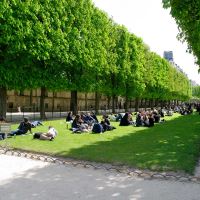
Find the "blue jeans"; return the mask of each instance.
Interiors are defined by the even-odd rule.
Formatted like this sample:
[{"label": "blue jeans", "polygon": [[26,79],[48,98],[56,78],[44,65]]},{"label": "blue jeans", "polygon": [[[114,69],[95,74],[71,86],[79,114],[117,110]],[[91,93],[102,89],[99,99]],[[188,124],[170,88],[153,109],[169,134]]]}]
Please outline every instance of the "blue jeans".
[{"label": "blue jeans", "polygon": [[12,136],[17,135],[21,135],[27,133],[25,131],[18,129],[15,131],[13,131],[9,134]]}]

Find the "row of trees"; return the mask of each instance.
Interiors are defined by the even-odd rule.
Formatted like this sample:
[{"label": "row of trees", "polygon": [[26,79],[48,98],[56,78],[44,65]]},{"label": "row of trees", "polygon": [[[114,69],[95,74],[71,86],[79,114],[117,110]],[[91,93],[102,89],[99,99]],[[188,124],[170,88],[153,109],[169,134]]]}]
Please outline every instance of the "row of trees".
[{"label": "row of trees", "polygon": [[41,88],[41,100],[40,104],[41,118],[44,118],[44,101],[46,89],[54,91],[61,90],[71,90],[71,110],[77,113],[77,91],[84,92],[95,92],[96,96],[96,110],[98,110],[99,100],[99,94],[104,94],[111,98],[113,103],[113,109],[116,96],[123,96],[127,101],[134,98],[137,100],[141,98],[146,99],[172,100],[176,99],[181,100],[187,100],[191,95],[191,90],[188,78],[182,73],[178,71],[168,62],[156,54],[150,51],[147,45],[143,43],[142,39],[129,32],[125,27],[117,24],[111,19],[105,13],[94,6],[91,0],[23,0],[3,0],[0,4],[0,115],[6,116],[6,90],[19,89],[19,90],[28,89]]}]

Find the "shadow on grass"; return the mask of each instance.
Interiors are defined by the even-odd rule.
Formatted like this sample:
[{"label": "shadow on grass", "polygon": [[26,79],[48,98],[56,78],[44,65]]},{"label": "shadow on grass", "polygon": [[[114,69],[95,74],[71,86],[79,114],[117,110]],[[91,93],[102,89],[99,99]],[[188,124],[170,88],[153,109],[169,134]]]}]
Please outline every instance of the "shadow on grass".
[{"label": "shadow on grass", "polygon": [[104,162],[118,164],[122,164],[143,169],[147,169],[165,171],[181,171],[193,173],[197,161],[199,157],[200,147],[200,116],[196,115],[189,115],[187,116],[180,116],[179,118],[159,124],[152,128],[147,128],[133,127],[133,131],[128,135],[116,138],[110,141],[101,141],[75,149],[71,149],[69,152],[61,151],[56,155],[70,157],[74,158],[100,162]]}]

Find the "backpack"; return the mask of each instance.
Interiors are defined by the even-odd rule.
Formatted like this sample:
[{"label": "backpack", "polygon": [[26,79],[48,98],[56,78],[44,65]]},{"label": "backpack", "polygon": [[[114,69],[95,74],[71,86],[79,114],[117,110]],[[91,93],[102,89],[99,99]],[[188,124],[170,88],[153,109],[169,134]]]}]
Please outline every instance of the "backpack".
[{"label": "backpack", "polygon": [[101,124],[97,123],[96,122],[93,126],[92,131],[94,133],[99,133],[103,132],[103,128]]}]

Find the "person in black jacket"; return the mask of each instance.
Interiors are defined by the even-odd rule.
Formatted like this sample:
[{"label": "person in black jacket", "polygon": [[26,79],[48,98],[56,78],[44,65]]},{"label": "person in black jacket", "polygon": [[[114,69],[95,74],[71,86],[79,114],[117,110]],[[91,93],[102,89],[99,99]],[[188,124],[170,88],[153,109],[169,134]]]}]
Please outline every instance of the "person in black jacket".
[{"label": "person in black jacket", "polygon": [[125,114],[121,120],[120,122],[120,126],[127,126],[131,124],[130,118],[130,114],[129,113],[125,113]]},{"label": "person in black jacket", "polygon": [[9,134],[9,136],[20,135],[25,134],[29,131],[31,133],[32,133],[31,128],[32,126],[27,117],[26,118],[25,116],[24,121],[21,122],[17,130],[13,131]]},{"label": "person in black jacket", "polygon": [[149,117],[149,127],[153,127],[154,125],[155,120],[153,114],[150,114]]},{"label": "person in black jacket", "polygon": [[103,117],[101,123],[101,124],[103,128],[103,132],[108,131],[110,131],[117,128],[113,127],[115,126],[111,126],[108,116],[109,115],[103,115]]},{"label": "person in black jacket", "polygon": [[73,120],[73,115],[72,111],[70,111],[67,116],[66,118],[66,122],[72,122]]}]

